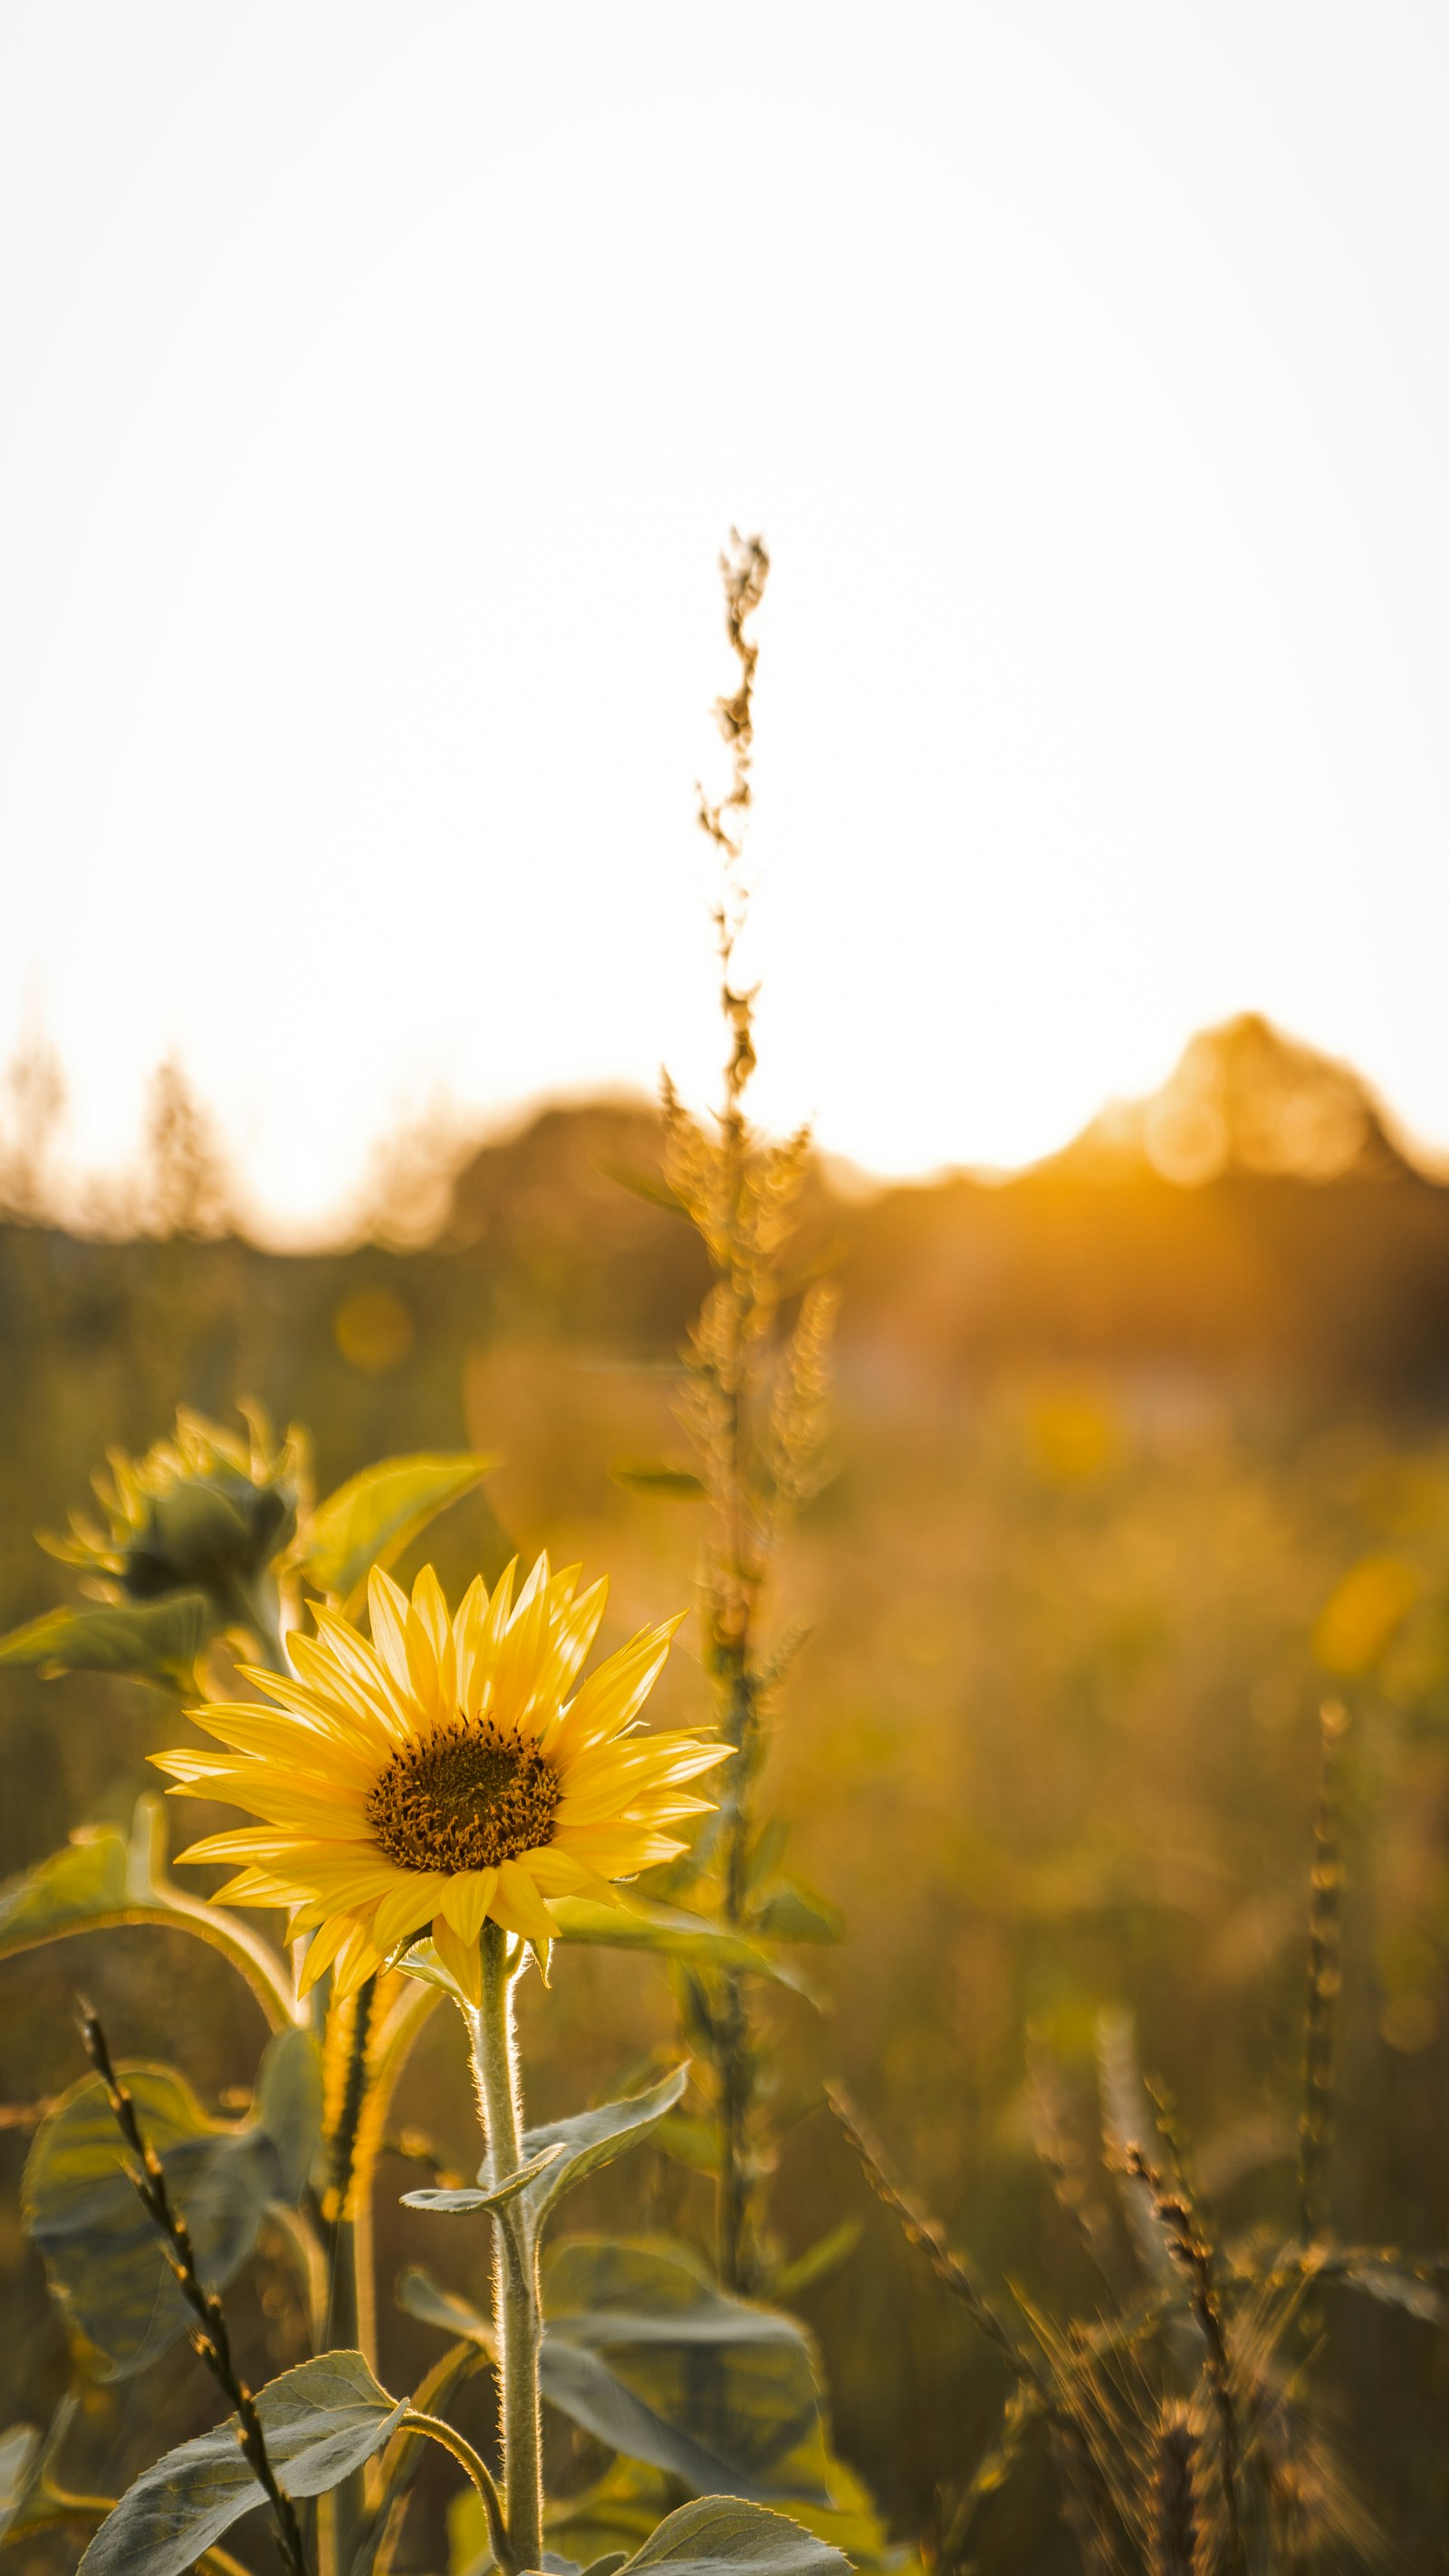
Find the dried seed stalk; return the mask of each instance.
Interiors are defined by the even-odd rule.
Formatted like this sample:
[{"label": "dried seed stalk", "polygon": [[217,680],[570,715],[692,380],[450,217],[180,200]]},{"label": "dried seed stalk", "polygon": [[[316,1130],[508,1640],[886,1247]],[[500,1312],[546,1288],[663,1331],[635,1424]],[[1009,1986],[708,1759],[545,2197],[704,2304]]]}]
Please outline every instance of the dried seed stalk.
[{"label": "dried seed stalk", "polygon": [[308,2576],[294,2504],[279,2485],[267,2451],[264,2432],[250,2390],[234,2368],[224,2313],[219,2299],[202,2285],[187,2222],[172,2205],[161,2160],[142,2132],[132,2097],[118,2079],[102,2026],[91,2007],[81,2005],[80,2030],[86,2052],[105,2089],[109,2106],[134,2162],[126,2170],[161,2238],[173,2276],[196,2321],[191,2336],[193,2346],[237,2416],[237,2441],[270,2505],[281,2556],[290,2576]]}]

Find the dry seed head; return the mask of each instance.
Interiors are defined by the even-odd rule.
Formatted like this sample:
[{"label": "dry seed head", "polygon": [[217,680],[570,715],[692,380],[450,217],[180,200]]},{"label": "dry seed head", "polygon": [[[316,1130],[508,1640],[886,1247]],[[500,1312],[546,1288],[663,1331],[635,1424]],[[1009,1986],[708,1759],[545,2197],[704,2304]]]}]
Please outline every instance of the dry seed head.
[{"label": "dry seed head", "polygon": [[1152,2576],[1199,2576],[1203,2565],[1203,2535],[1198,2508],[1197,2472],[1200,2437],[1189,2409],[1176,2402],[1164,2407],[1155,2442],[1151,2510]]}]

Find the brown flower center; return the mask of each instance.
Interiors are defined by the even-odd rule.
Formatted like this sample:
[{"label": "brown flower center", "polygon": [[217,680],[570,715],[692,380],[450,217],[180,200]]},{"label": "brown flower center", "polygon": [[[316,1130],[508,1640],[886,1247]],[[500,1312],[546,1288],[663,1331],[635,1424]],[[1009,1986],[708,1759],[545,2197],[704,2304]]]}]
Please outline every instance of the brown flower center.
[{"label": "brown flower center", "polygon": [[402,1868],[451,1874],[485,1869],[550,1842],[562,1785],[558,1775],[531,1742],[502,1734],[492,1723],[459,1720],[427,1740],[393,1756],[368,1793],[366,1812],[380,1849]]}]

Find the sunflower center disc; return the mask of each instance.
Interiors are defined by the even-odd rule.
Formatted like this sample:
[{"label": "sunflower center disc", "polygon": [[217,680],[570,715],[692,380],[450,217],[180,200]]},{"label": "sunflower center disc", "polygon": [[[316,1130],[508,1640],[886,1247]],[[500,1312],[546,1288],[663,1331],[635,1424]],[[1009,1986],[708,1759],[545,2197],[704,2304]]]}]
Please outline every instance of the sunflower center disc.
[{"label": "sunflower center disc", "polygon": [[559,1776],[533,1746],[505,1736],[489,1723],[458,1722],[423,1743],[393,1756],[368,1795],[366,1813],[381,1850],[406,1869],[449,1873],[482,1870],[549,1843],[561,1791]]}]

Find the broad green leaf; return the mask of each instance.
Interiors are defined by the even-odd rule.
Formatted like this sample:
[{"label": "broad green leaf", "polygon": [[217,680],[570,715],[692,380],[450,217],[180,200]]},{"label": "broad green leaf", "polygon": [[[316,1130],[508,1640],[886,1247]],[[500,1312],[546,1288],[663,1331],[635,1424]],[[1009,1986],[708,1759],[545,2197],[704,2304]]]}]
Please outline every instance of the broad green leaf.
[{"label": "broad green leaf", "polygon": [[64,2494],[51,2482],[49,2471],[57,2458],[79,2408],[79,2397],[69,2389],[61,2398],[45,2431],[21,2423],[0,2436],[0,2548],[28,2531],[35,2531],[68,2517],[69,2511],[91,2501]]},{"label": "broad green leaf", "polygon": [[793,2319],[721,2294],[682,2248],[578,2239],[561,2244],[547,2265],[544,2292],[548,2339],[600,2357],[629,2391],[672,2429],[683,2433],[729,2466],[731,2488],[782,2492],[776,2471],[819,2421],[819,2397],[810,2347]]},{"label": "broad green leaf", "polygon": [[11,2426],[0,2438],[0,2541],[18,2522],[37,2482],[43,2436],[39,2428],[28,2423]]},{"label": "broad green leaf", "polygon": [[843,1939],[845,1926],[841,1911],[816,1892],[790,1884],[777,1888],[765,1899],[756,1917],[756,1928],[765,1938],[786,1942],[833,1943]]},{"label": "broad green leaf", "polygon": [[674,2113],[658,2124],[651,2141],[662,2152],[691,2170],[713,2176],[717,2174],[719,2163],[719,2133],[716,2124],[705,2115]]},{"label": "broad green leaf", "polygon": [[274,2028],[295,2018],[296,2010],[287,1970],[260,1936],[223,1911],[174,1886],[164,1874],[165,1837],[161,1799],[149,1795],[139,1799],[129,1839],[113,1826],[80,1828],[68,1846],[0,1888],[0,1957],[13,1955],[51,1940],[114,1923],[155,1923],[183,1930],[222,1952],[246,1977]]},{"label": "broad green leaf", "polygon": [[[585,2576],[604,2554],[620,2561],[645,2542],[674,2504],[673,2482],[657,2469],[616,2457],[595,2487],[549,2507],[546,2526],[558,2545],[585,2561]],[[920,2576],[917,2563],[906,2566],[859,2479],[829,2453],[820,2427],[804,2462],[811,2484],[828,2486],[831,2502],[819,2505],[797,2495],[776,2497],[776,2505],[870,2576]],[[481,2509],[470,2494],[457,2500],[448,2517],[456,2576],[480,2576],[487,2557],[487,2537]]]},{"label": "broad green leaf", "polygon": [[[616,2456],[599,2483],[582,2494],[554,2502],[546,2509],[547,2528],[557,2544],[581,2559],[587,2569],[604,2556],[622,2563],[648,2536],[677,2500],[677,2489],[662,2471]],[[469,2522],[483,2535],[481,2506]]]},{"label": "broad green leaf", "polygon": [[[266,2498],[239,2447],[235,2417],[170,2452],[137,2480],[96,2534],[80,2563],[87,2576],[182,2576],[231,2525]],[[377,2384],[360,2353],[339,2350],[302,2363],[256,2392],[256,2403],[278,2484],[293,2498],[312,2497],[332,2489],[377,2453],[397,2428],[408,2401],[395,2401]]]},{"label": "broad green leaf", "polygon": [[754,2481],[731,2461],[697,2441],[685,2427],[673,2422],[640,2399],[603,2356],[546,2334],[540,2358],[540,2386],[546,2400],[610,2449],[658,2468],[697,2493],[760,2492]]},{"label": "broad green leaf", "polygon": [[676,2108],[688,2084],[689,2067],[686,2061],[644,2093],[592,2109],[528,2131],[522,2143],[526,2157],[553,2149],[554,2158],[529,2192],[529,2218],[536,2227],[566,2192],[649,2136],[665,2116]]},{"label": "broad green leaf", "polygon": [[663,1463],[620,1461],[612,1465],[609,1471],[612,1481],[626,1490],[656,1497],[697,1503],[708,1498],[708,1488],[697,1473]]},{"label": "broad green leaf", "polygon": [[139,1896],[131,1843],[116,1827],[78,1828],[68,1846],[0,1888],[0,1956],[16,1952],[80,1927],[92,1919],[118,1917],[131,1903],[149,1901],[151,1889],[143,1882]]},{"label": "broad green leaf", "polygon": [[624,2576],[667,2569],[671,2576],[759,2576],[850,2576],[849,2561],[838,2551],[783,2514],[733,2498],[708,2495],[668,2515],[626,2565]]},{"label": "broad green leaf", "polygon": [[127,1603],[55,1608],[0,1639],[0,1664],[34,1667],[45,1677],[65,1672],[121,1673],[183,1689],[192,1686],[195,1661],[217,1625],[216,1614],[204,1593],[187,1592],[153,1604]]},{"label": "broad green leaf", "polygon": [[[757,2492],[755,2481],[725,2452],[709,2448],[682,2421],[672,2421],[635,2392],[606,2355],[569,2340],[566,2319],[558,2333],[547,2322],[540,2358],[540,2386],[547,2401],[611,2449],[656,2468],[698,2491]],[[491,2353],[495,2347],[491,2321],[457,2294],[441,2290],[424,2271],[413,2269],[398,2284],[398,2301],[408,2312],[455,2335],[462,2335]]]},{"label": "broad green leaf", "polygon": [[[54,2290],[74,2322],[105,2357],[104,2378],[123,2378],[147,2366],[188,2330],[189,2314],[165,2259],[159,2235],[125,2172],[124,2148],[100,2080],[91,2076],[71,2091],[40,2125],[27,2162],[23,2187],[26,2228],[43,2253]],[[251,2251],[268,2205],[293,2203],[305,2187],[321,2121],[321,2071],[312,2035],[293,2028],[273,2038],[263,2060],[253,2114],[243,2125],[209,2120],[180,2074],[160,2065],[125,2066],[122,2071],[144,2134],[160,2155],[175,2203],[188,2222],[203,2282],[218,2289],[234,2276]]]},{"label": "broad green leaf", "polygon": [[478,1486],[497,1464],[497,1457],[473,1453],[424,1453],[383,1460],[365,1468],[315,1508],[291,1558],[308,1584],[341,1600],[349,1611],[359,1604],[368,1571],[374,1564],[388,1568],[432,1518]]},{"label": "broad green leaf", "polygon": [[[809,1997],[807,1983],[761,1940],[680,1909],[654,1904],[630,1894],[626,1905],[614,1906],[589,1898],[565,1895],[548,1899],[561,1943],[609,1947],[717,1970],[735,1969],[783,1984]],[[402,1972],[441,1989],[463,2004],[467,2001],[429,1939],[417,1942],[397,1964]]]},{"label": "broad green leaf", "polygon": [[551,2144],[535,2155],[528,2155],[517,2169],[499,2186],[486,2181],[487,2166],[482,2167],[477,2187],[423,2188],[402,2195],[402,2205],[438,2214],[470,2214],[499,2211],[541,2181],[562,2156],[563,2148]]},{"label": "broad green leaf", "polygon": [[712,1969],[737,1969],[800,1989],[803,1982],[763,1941],[684,1910],[661,1905],[630,1895],[625,1906],[615,1907],[587,1897],[569,1896],[549,1898],[561,1942],[590,1944],[629,1951],[642,1951]]},{"label": "broad green leaf", "polygon": [[269,2043],[259,2066],[251,2114],[256,2129],[270,2141],[276,2153],[279,2187],[274,2198],[290,2207],[300,2201],[306,2189],[320,2137],[323,2108],[322,2056],[312,2033],[297,2029],[280,2034]]},{"label": "broad green leaf", "polygon": [[462,2296],[442,2288],[422,2266],[411,2266],[400,2275],[395,2289],[398,2306],[407,2314],[436,2327],[456,2339],[468,2340],[492,2356],[495,2347],[491,2320]]}]

